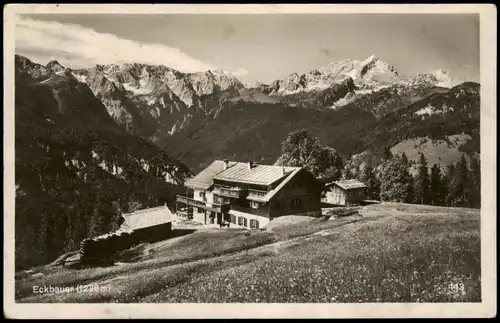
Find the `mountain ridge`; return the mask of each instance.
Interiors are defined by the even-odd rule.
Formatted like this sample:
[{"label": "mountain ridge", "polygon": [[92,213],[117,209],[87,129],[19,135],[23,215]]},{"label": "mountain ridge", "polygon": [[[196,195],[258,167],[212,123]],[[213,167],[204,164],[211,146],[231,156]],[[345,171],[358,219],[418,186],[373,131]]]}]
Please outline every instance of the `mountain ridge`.
[{"label": "mountain ridge", "polygon": [[[139,135],[174,153],[179,158],[191,158],[183,146],[185,138],[189,142],[196,137],[212,149],[196,146],[208,156],[219,156],[217,152],[227,139],[214,139],[217,143],[211,143],[210,139],[201,139],[205,131],[213,132],[212,128],[215,124],[222,134],[224,129],[234,129],[240,114],[247,114],[246,109],[250,106],[254,107],[248,116],[249,120],[256,118],[257,125],[268,122],[267,118],[280,115],[283,120],[274,120],[279,124],[294,122],[295,115],[300,115],[305,128],[318,126],[313,124],[315,118],[320,119],[327,115],[335,115],[356,129],[369,128],[378,122],[383,124],[391,115],[433,95],[452,91],[448,86],[456,82],[447,71],[442,70],[410,76],[402,75],[394,66],[384,62],[374,54],[363,60],[344,59],[336,61],[303,74],[291,73],[290,77],[254,87],[247,88],[235,77],[226,71],[210,71],[195,73],[182,73],[168,67],[144,64],[117,64],[97,65],[88,69],[66,69],[62,71],[58,62],[51,61],[49,65],[31,73],[39,80],[47,79],[50,70],[55,69],[55,73],[86,83],[95,95],[105,106],[112,119],[130,133]],[[356,154],[362,151],[340,148],[347,154]],[[330,140],[331,144],[346,145],[337,139]],[[336,121],[336,128],[349,130]],[[187,163],[197,171],[199,165]],[[220,116],[224,116],[225,123],[221,124]],[[272,114],[268,114],[267,108],[271,108]],[[305,109],[309,111],[301,111],[294,108]],[[318,110],[320,114],[308,110]],[[360,149],[361,145],[351,145]],[[226,154],[233,155],[230,149]],[[322,130],[325,134],[331,130]],[[235,152],[240,149],[235,145]],[[256,137],[256,141],[264,140]],[[197,151],[190,155],[198,155]]]}]

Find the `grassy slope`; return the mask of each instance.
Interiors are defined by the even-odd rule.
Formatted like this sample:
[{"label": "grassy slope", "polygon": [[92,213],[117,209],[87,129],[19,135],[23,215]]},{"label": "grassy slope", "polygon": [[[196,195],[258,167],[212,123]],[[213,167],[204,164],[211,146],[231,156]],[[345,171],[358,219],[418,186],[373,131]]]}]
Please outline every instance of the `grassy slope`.
[{"label": "grassy slope", "polygon": [[[137,262],[106,268],[75,270],[45,267],[37,270],[45,273],[43,277],[29,278],[16,281],[16,300],[23,302],[309,302],[442,301],[480,301],[480,257],[479,211],[475,210],[391,204],[368,207],[362,211],[364,218],[343,218],[326,221],[319,219],[275,228],[271,231],[254,232],[248,239],[241,230],[198,232],[168,241],[146,246]],[[91,283],[107,289],[96,292],[76,292],[33,295],[32,286],[74,286]]]},{"label": "grassy slope", "polygon": [[417,162],[419,161],[420,153],[424,153],[430,168],[433,164],[438,164],[442,166],[446,166],[459,162],[463,153],[458,149],[461,145],[466,143],[471,138],[469,135],[461,134],[454,135],[448,136],[450,142],[449,144],[444,140],[433,140],[427,137],[420,137],[409,139],[402,141],[390,149],[393,154],[400,154],[404,152],[410,161],[411,160]]}]

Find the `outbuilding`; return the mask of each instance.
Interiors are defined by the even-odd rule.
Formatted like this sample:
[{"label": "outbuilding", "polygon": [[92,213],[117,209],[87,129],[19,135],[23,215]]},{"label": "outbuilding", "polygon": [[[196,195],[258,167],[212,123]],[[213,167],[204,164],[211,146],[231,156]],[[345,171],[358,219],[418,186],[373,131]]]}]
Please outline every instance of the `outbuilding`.
[{"label": "outbuilding", "polygon": [[336,181],[326,184],[323,191],[322,198],[322,202],[338,205],[349,205],[358,204],[362,203],[365,198],[367,186],[363,183],[355,179],[351,179],[349,180],[344,180]]},{"label": "outbuilding", "polygon": [[172,223],[175,218],[168,207],[166,205],[157,207],[139,210],[131,213],[123,214],[124,222],[121,228],[128,231],[132,231],[133,240],[138,241],[144,241],[153,242],[167,239],[171,235],[172,227]]}]

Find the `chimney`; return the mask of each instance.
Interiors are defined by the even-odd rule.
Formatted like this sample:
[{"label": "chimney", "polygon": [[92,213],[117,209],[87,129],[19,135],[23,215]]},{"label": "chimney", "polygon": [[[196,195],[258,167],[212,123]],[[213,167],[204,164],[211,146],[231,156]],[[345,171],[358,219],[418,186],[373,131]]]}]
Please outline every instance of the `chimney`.
[{"label": "chimney", "polygon": [[228,168],[229,162],[227,159],[224,159],[223,162],[223,170],[226,170]]},{"label": "chimney", "polygon": [[251,161],[249,161],[248,164],[248,169],[252,169],[252,168],[254,165],[255,164]]}]

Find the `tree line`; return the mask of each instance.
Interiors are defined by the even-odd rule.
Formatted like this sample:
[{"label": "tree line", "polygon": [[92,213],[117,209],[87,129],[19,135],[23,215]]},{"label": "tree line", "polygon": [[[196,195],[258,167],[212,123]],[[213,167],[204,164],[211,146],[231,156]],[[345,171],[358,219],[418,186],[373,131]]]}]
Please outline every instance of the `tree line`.
[{"label": "tree line", "polygon": [[405,153],[393,155],[388,147],[386,148],[380,163],[376,164],[369,160],[356,167],[344,166],[352,164],[352,157],[348,157],[344,160],[334,149],[323,145],[319,139],[309,134],[306,130],[302,129],[291,132],[282,144],[282,156],[277,160],[278,165],[300,166],[305,168],[324,182],[342,179],[357,179],[367,185],[366,199],[395,202],[432,205],[439,206],[480,208],[481,200],[480,190],[481,184],[479,160],[474,157],[466,158],[464,153],[458,162],[444,167],[438,164],[428,165],[425,155],[421,152],[418,162],[409,161]]},{"label": "tree line", "polygon": [[385,201],[442,206],[480,208],[481,199],[480,194],[480,165],[478,159],[470,157],[468,161],[464,154],[457,163],[443,167],[438,164],[433,164],[430,168],[424,154],[420,153],[418,162],[409,161],[405,153],[393,155],[388,151],[381,164],[376,168],[369,162],[360,167],[353,172],[353,177],[363,182],[368,186],[367,191],[368,198]]}]

